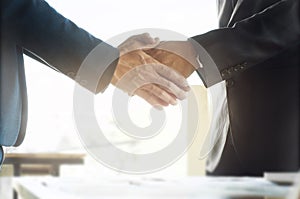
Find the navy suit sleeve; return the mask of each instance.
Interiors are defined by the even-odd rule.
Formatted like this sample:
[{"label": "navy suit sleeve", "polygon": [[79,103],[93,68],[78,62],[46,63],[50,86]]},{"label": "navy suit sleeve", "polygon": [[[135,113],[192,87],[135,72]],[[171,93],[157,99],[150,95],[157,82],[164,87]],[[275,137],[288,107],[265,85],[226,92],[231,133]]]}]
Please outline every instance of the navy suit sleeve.
[{"label": "navy suit sleeve", "polygon": [[[109,84],[117,64],[117,58],[119,54],[118,50],[96,38],[84,30],[78,27],[71,21],[67,19],[57,12],[43,0],[5,0],[1,2],[1,25],[1,29],[5,29],[5,34],[10,34],[15,39],[17,44],[23,48],[25,53],[37,59],[74,79],[75,79],[79,68],[86,57],[93,49],[101,44],[101,53],[97,57],[97,61],[92,62],[96,65],[90,66],[92,71],[99,69],[104,71],[102,76],[98,83],[97,87],[95,90],[92,85],[84,85],[90,90],[96,93],[103,90]],[[107,64],[113,56],[115,60]]]},{"label": "navy suit sleeve", "polygon": [[195,36],[192,39],[202,46],[207,52],[213,60],[217,68],[219,73],[217,76],[209,73],[204,63],[204,68],[197,71],[202,79],[205,80],[209,78],[209,82],[205,85],[210,86],[222,80],[229,79],[236,75],[237,75],[251,67],[255,67],[260,63],[288,49],[300,44],[300,13],[299,0],[281,0],[265,9],[262,11],[235,23],[232,27],[221,28],[202,35]]}]

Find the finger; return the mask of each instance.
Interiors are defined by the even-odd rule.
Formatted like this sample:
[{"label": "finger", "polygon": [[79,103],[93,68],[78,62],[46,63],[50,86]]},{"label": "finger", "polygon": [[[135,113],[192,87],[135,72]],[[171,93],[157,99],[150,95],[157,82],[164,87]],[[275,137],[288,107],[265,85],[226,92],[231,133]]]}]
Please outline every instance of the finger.
[{"label": "finger", "polygon": [[171,94],[171,90],[170,92],[167,88],[161,87],[163,86],[157,85],[160,87],[167,92],[168,92],[169,96],[170,94],[174,99],[178,99],[177,98],[172,92]]},{"label": "finger", "polygon": [[176,97],[174,99],[173,95],[171,95],[166,91],[160,87],[154,84],[147,84],[142,87],[142,89],[150,93],[156,97],[169,104],[175,105],[177,104]]},{"label": "finger", "polygon": [[156,72],[161,75],[161,76],[167,80],[168,80],[174,84],[181,89],[185,91],[189,91],[190,89],[190,87],[187,81],[184,76],[183,76],[176,71],[171,68],[164,65],[157,65],[156,69],[159,69]]},{"label": "finger", "polygon": [[142,90],[141,90],[136,93],[136,95],[137,95],[142,98],[147,102],[154,107],[157,107],[162,108],[164,105],[165,107],[169,105],[167,102],[165,102],[162,100],[151,94],[146,91]]},{"label": "finger", "polygon": [[146,91],[142,89],[138,89],[135,93],[137,95],[142,98],[146,101],[151,105],[156,108],[161,109],[163,105],[164,106],[166,106],[170,105],[166,102],[158,98],[147,91]]},{"label": "finger", "polygon": [[139,40],[141,42],[148,44],[157,44],[157,46],[159,42],[159,38],[155,37],[157,38],[152,38],[149,33],[142,33],[144,34],[136,35],[136,38],[135,39]]},{"label": "finger", "polygon": [[159,40],[160,39],[156,38],[155,39],[150,36],[149,33],[143,33],[143,34],[131,36],[118,46],[119,51],[120,49],[120,54],[122,55],[126,53],[134,50],[143,49],[153,48],[159,44]]},{"label": "finger", "polygon": [[[159,85],[164,88],[166,88],[165,90],[169,91],[169,92],[174,94],[178,99],[182,100],[186,98],[186,91],[190,89],[189,88],[185,79],[183,76],[177,74],[177,72],[172,69],[160,64],[152,64],[153,70],[155,71],[156,75],[155,74],[151,76],[150,77],[151,80],[150,81]],[[165,74],[169,74],[171,76],[177,75],[174,77],[169,77]],[[162,70],[166,70],[168,72],[162,72]],[[164,75],[163,77],[161,74],[161,73]],[[178,85],[179,83],[180,87]]]},{"label": "finger", "polygon": [[155,37],[157,38],[153,38],[148,34],[150,33],[143,33],[145,34],[137,35],[138,36],[134,39],[139,42],[139,46],[136,47],[138,48],[141,49],[139,48],[148,49],[153,48],[159,45],[160,41],[159,38]]},{"label": "finger", "polygon": [[176,96],[175,98],[171,95],[165,90],[158,86],[154,84],[148,84],[143,86],[143,90],[145,90],[147,91],[156,97],[164,101],[169,104],[176,105],[177,103],[176,98],[177,100]]},{"label": "finger", "polygon": [[172,97],[175,99],[177,99],[177,98],[169,89],[164,87],[160,85],[155,85],[157,86],[164,90],[165,91]]},{"label": "finger", "polygon": [[165,90],[169,91],[167,92],[173,93],[176,97],[177,98],[181,100],[185,99],[186,97],[186,92],[182,89],[180,88],[172,82],[168,80],[163,77],[159,77],[161,76],[157,77],[155,83],[160,85],[162,89],[163,88],[165,88]]}]

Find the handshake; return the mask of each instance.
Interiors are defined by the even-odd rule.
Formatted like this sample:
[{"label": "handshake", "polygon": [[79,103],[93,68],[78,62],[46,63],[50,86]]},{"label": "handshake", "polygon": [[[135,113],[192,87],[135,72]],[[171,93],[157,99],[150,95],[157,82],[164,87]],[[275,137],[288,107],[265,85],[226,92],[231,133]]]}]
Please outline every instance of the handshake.
[{"label": "handshake", "polygon": [[185,79],[192,74],[194,70],[198,68],[197,55],[192,44],[188,41],[172,41],[160,42],[158,38],[153,39],[148,33],[145,33],[140,35],[136,35],[129,38],[124,42],[118,46],[120,52],[120,56],[118,64],[111,81],[112,84],[131,95],[137,95],[141,97],[153,106],[158,107],[178,104],[177,103],[177,99],[182,100],[186,98],[186,93],[191,89]]}]

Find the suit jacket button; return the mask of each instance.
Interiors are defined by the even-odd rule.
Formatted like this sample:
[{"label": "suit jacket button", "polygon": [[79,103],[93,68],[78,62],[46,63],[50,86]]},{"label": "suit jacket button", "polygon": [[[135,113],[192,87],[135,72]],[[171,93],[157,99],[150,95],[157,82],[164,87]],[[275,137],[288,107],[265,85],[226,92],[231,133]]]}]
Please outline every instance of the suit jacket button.
[{"label": "suit jacket button", "polygon": [[225,69],[221,72],[221,76],[224,78],[228,76],[229,75],[229,71]]},{"label": "suit jacket button", "polygon": [[229,79],[227,80],[226,81],[226,86],[229,88],[234,86],[234,80],[230,79]]},{"label": "suit jacket button", "polygon": [[238,65],[234,67],[234,71],[237,72],[240,70],[240,65]]},{"label": "suit jacket button", "polygon": [[237,72],[243,70],[245,66],[240,64],[234,67],[234,71]]}]

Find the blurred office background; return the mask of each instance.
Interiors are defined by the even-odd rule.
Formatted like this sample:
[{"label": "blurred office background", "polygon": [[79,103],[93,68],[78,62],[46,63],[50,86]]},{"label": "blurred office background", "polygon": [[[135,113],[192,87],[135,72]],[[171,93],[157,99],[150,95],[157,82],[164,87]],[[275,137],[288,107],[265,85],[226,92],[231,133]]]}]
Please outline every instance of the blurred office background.
[{"label": "blurred office background", "polygon": [[[206,32],[215,28],[217,24],[216,2],[204,0],[154,0],[150,1],[130,0],[125,1],[117,0],[84,0],[79,1],[67,0],[48,0],[47,2],[66,17],[95,36],[105,41],[118,34],[136,29],[147,28],[160,28],[175,31],[189,37]],[[27,133],[24,143],[19,148],[8,148],[6,152],[13,153],[86,153],[77,133],[73,118],[73,100],[74,82],[63,75],[25,56],[26,73],[29,103],[29,115]],[[168,121],[163,131],[164,135],[158,139],[150,141],[144,144],[142,149],[133,142],[118,147],[133,153],[149,152],[165,146],[175,137],[181,121],[188,123],[188,118],[181,118],[179,106],[166,108]],[[107,137],[113,142],[119,142],[128,141],[122,132],[115,126],[111,114],[111,94],[114,88],[110,86],[105,94],[99,94],[95,99],[95,107],[97,118]],[[171,166],[161,171],[150,175],[175,177],[179,176],[204,174],[204,161],[199,159],[200,148],[195,141],[188,153]],[[61,166],[61,175],[73,175],[99,176],[117,173],[103,166],[88,154],[86,154],[84,166]],[[149,114],[150,106],[134,96],[130,110],[130,116],[135,123],[142,126],[149,124]],[[198,92],[201,99],[202,120],[200,130],[207,131],[208,127],[207,108],[206,93],[202,86],[197,86]],[[195,72],[188,80],[191,85],[202,85],[200,79]]]}]

